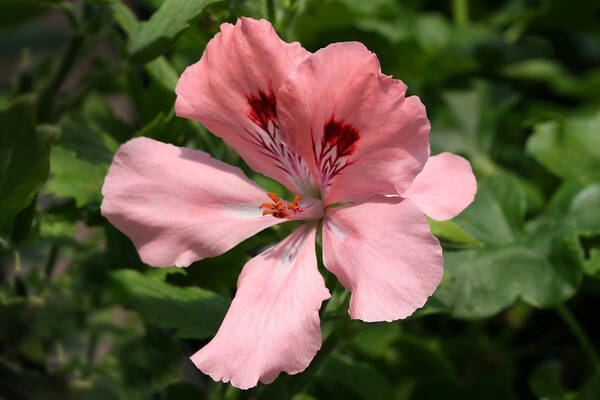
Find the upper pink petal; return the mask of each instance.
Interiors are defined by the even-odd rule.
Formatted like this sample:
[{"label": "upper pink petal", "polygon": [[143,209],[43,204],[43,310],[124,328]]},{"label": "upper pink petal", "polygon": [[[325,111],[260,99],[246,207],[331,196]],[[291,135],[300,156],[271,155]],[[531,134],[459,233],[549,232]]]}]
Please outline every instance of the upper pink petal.
[{"label": "upper pink petal", "polygon": [[359,205],[328,208],[323,225],[323,258],[326,268],[335,274],[344,286],[351,291],[349,315],[353,318],[369,322],[380,321],[390,321],[406,317],[425,304],[426,300],[437,288],[443,273],[443,262],[442,251],[438,241],[430,232],[426,218],[409,199],[377,197],[370,201]]},{"label": "upper pink petal", "polygon": [[221,254],[247,238],[264,229],[284,220],[262,215],[258,207],[261,203],[270,201],[265,191],[248,179],[240,169],[214,159],[209,154],[195,150],[177,147],[146,138],[136,138],[122,145],[115,155],[102,189],[104,198],[101,207],[102,214],[114,225],[132,239],[142,260],[148,264],[161,267],[186,266],[196,260]]},{"label": "upper pink petal", "polygon": [[322,345],[318,311],[323,300],[328,299],[330,295],[318,270],[315,252],[315,241],[316,223],[309,223],[304,225],[280,243],[255,257],[246,264],[239,278],[237,292],[229,310],[216,336],[204,347],[190,358],[198,368],[216,381],[230,382],[233,386],[244,389],[255,386],[259,380],[264,383],[270,383],[283,371],[292,374],[304,371]]},{"label": "upper pink petal", "polygon": [[405,97],[406,86],[400,81],[382,74],[377,57],[359,42],[333,43],[307,57],[288,78],[277,93],[278,99],[278,112],[283,130],[290,132],[291,140],[306,160],[312,160],[309,166],[320,186],[326,204],[347,201],[359,202],[377,194],[400,194],[406,191],[427,160],[429,124],[424,107],[417,96]]},{"label": "upper pink petal", "polygon": [[455,217],[473,201],[477,188],[477,183],[470,164],[466,159],[448,152],[445,152],[429,158],[424,168],[414,181],[410,188],[402,196],[410,199],[426,214],[436,220],[446,220]]},{"label": "upper pink petal", "polygon": [[220,33],[210,40],[200,60],[187,68],[181,77],[176,88],[177,97],[175,109],[178,116],[198,120],[209,130],[237,150],[251,168],[280,182],[296,193],[307,194],[313,192],[315,184],[305,163],[280,133],[277,111],[277,90],[284,80],[309,53],[297,43],[287,43],[281,40],[268,21],[242,18],[235,25],[222,24]]}]

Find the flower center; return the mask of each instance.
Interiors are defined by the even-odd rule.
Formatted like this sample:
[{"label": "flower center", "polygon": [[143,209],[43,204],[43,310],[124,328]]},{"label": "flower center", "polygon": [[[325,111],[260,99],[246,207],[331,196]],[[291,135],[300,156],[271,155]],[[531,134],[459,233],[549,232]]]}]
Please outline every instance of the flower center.
[{"label": "flower center", "polygon": [[275,193],[270,192],[266,194],[272,199],[273,203],[262,203],[259,207],[259,209],[266,208],[266,210],[263,210],[263,215],[271,215],[277,218],[290,218],[289,210],[295,214],[300,210],[298,203],[301,198],[301,195],[296,195],[293,202],[286,205],[284,205],[282,201]]}]

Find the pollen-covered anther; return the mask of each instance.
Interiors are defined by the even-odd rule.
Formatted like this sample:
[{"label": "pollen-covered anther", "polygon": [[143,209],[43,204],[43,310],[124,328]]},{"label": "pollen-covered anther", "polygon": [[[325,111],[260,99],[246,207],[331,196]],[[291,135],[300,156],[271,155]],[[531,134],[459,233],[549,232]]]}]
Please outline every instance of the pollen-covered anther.
[{"label": "pollen-covered anther", "polygon": [[302,196],[296,195],[293,202],[289,204],[284,205],[282,201],[275,193],[270,192],[266,194],[272,199],[273,203],[262,203],[259,207],[259,209],[266,208],[266,210],[263,210],[263,215],[271,215],[277,218],[290,218],[288,211],[292,211],[295,215],[300,209],[298,203]]},{"label": "pollen-covered anther", "polygon": [[292,203],[291,203],[286,206],[287,208],[292,210],[296,213],[299,209],[298,203],[301,198],[301,196],[300,195],[296,195]]}]

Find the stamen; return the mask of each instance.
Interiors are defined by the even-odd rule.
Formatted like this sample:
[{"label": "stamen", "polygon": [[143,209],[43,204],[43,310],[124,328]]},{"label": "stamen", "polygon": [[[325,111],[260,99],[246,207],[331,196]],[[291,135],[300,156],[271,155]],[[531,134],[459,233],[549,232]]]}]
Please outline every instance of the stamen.
[{"label": "stamen", "polygon": [[272,199],[275,204],[274,205],[278,207],[282,207],[282,202],[280,199],[275,193],[269,192],[267,195]]},{"label": "stamen", "polygon": [[272,199],[273,203],[262,203],[259,207],[259,209],[264,208],[268,208],[263,211],[262,215],[271,215],[277,218],[289,218],[290,214],[288,212],[290,209],[295,215],[300,209],[298,202],[300,201],[301,197],[300,195],[296,195],[293,202],[289,204],[284,205],[282,201],[275,193],[270,192],[266,194]]},{"label": "stamen", "polygon": [[301,196],[300,195],[296,195],[293,201],[293,203],[289,204],[286,206],[287,208],[292,210],[296,213],[299,209],[298,202],[301,198]]}]

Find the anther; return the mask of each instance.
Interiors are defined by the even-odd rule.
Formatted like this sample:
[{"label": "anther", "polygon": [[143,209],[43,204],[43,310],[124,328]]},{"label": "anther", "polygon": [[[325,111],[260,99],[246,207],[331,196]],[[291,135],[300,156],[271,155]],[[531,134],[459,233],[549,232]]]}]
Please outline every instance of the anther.
[{"label": "anther", "polygon": [[270,192],[266,194],[272,199],[275,204],[274,205],[278,207],[282,207],[283,206],[282,202],[278,196],[274,193]]},{"label": "anther", "polygon": [[267,209],[263,211],[262,215],[271,215],[277,218],[288,218],[291,216],[288,212],[290,209],[295,215],[300,209],[298,203],[302,196],[296,195],[293,202],[289,204],[284,205],[282,201],[275,193],[270,192],[266,194],[272,199],[273,203],[262,203],[258,209],[265,208]]},{"label": "anther", "polygon": [[287,208],[292,210],[296,213],[299,209],[298,203],[301,198],[301,196],[300,195],[296,195],[293,201],[293,203],[289,204],[286,206]]}]

